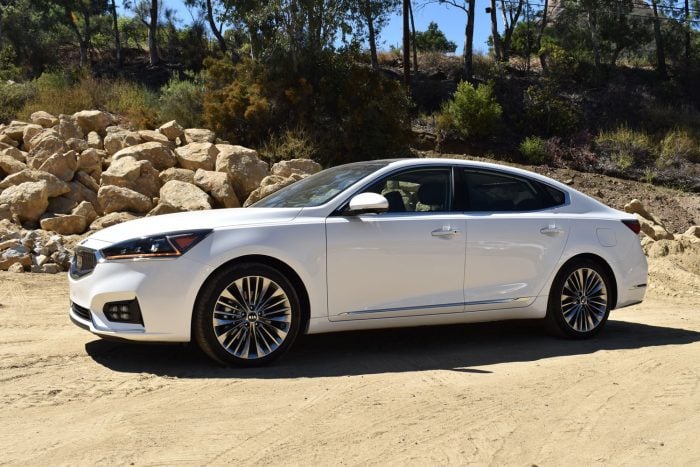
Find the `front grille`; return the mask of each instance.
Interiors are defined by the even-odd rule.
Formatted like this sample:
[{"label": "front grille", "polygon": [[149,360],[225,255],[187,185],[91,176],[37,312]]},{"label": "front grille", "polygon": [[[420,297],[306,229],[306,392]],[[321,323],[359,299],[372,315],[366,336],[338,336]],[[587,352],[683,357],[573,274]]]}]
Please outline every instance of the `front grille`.
[{"label": "front grille", "polygon": [[71,274],[75,277],[81,277],[93,271],[97,263],[97,257],[94,250],[79,247],[76,250],[71,263]]},{"label": "front grille", "polygon": [[80,317],[88,321],[91,321],[91,315],[89,309],[83,307],[73,302],[71,302],[71,308],[74,313]]}]

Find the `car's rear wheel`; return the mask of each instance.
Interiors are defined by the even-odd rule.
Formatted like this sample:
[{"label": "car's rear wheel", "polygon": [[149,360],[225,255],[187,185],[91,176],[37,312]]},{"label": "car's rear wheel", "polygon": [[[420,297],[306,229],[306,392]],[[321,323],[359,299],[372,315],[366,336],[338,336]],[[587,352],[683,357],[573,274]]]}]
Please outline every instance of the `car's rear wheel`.
[{"label": "car's rear wheel", "polygon": [[602,330],[608,318],[611,307],[611,284],[607,273],[598,263],[588,260],[581,260],[564,266],[557,275],[552,285],[549,298],[546,320],[549,329],[556,334],[579,339],[592,337]]},{"label": "car's rear wheel", "polygon": [[268,265],[256,263],[241,263],[229,266],[218,272],[207,282],[200,293],[193,315],[193,334],[198,346],[209,356],[220,363],[247,366],[256,366],[268,363],[285,353],[294,341],[300,329],[301,315],[300,302],[294,286],[283,274]]}]

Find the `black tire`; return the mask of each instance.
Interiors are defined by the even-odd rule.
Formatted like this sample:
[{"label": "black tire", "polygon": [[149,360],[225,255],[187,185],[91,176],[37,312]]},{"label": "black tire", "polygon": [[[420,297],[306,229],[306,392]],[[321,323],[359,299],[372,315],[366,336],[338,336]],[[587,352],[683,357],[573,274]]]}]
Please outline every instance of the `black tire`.
[{"label": "black tire", "polygon": [[[267,364],[283,355],[295,341],[301,327],[302,316],[300,301],[296,290],[287,277],[271,266],[258,263],[239,263],[228,266],[217,272],[207,281],[200,292],[193,314],[193,338],[203,352],[216,361],[225,365],[258,366]],[[256,306],[270,304],[264,309]]]},{"label": "black tire", "polygon": [[[575,339],[586,339],[594,336],[602,330],[609,316],[613,294],[612,283],[606,270],[594,261],[583,259],[565,265],[559,272],[553,282],[549,295],[547,312],[545,322],[548,329],[554,335]],[[577,284],[581,282],[585,283],[581,289],[585,291],[580,295],[573,294]],[[597,286],[591,285],[595,281],[600,281],[605,289],[595,292]],[[605,295],[604,306],[602,304],[601,292]],[[594,293],[586,294],[585,289]],[[588,279],[580,280],[581,276]],[[585,285],[592,281],[590,286]]]}]

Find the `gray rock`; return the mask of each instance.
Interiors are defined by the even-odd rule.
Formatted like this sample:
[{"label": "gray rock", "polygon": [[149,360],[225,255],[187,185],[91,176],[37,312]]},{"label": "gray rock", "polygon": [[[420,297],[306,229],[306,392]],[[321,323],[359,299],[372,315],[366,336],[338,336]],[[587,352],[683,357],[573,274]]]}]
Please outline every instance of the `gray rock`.
[{"label": "gray rock", "polygon": [[84,216],[69,214],[71,215],[58,215],[54,217],[49,217],[41,219],[40,224],[42,229],[55,232],[62,235],[82,234],[86,230],[87,226],[87,222]]},{"label": "gray rock", "polygon": [[73,114],[73,117],[79,127],[82,129],[84,133],[88,133],[92,131],[102,134],[104,134],[106,128],[112,124],[113,120],[112,116],[108,113],[97,110],[85,110]]}]

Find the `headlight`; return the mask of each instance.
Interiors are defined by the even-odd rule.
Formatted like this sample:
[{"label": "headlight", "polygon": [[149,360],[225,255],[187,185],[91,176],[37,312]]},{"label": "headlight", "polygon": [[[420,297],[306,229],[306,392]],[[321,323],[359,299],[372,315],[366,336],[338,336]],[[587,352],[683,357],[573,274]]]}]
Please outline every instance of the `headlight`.
[{"label": "headlight", "polygon": [[157,258],[178,257],[184,254],[207,236],[212,230],[208,229],[206,230],[200,230],[181,232],[177,232],[133,239],[127,240],[108,247],[101,250],[103,257],[108,260],[117,259],[148,258]]}]

